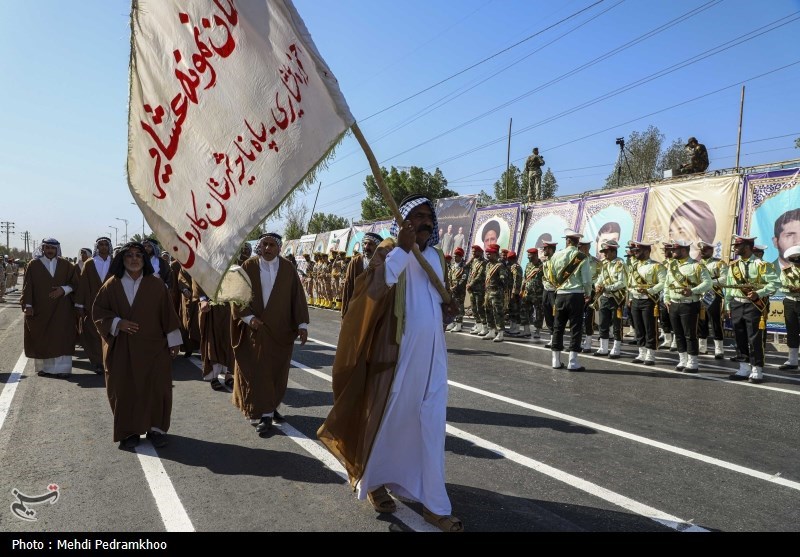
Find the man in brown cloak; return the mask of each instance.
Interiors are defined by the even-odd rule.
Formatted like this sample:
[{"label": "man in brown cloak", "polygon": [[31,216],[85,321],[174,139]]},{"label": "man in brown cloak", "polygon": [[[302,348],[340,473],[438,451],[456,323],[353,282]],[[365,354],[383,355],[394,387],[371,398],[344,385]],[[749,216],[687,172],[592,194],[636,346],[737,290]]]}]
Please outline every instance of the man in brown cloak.
[{"label": "man in brown cloak", "polygon": [[29,263],[25,271],[21,303],[25,315],[24,326],[24,352],[27,357],[35,360],[35,368],[39,376],[53,376],[61,378],[70,378],[72,369],[72,357],[75,351],[76,331],[72,297],[71,293],[78,287],[78,274],[73,264],[60,256],[60,243],[52,238],[44,239],[40,248],[42,255]]},{"label": "man in brown cloak", "polygon": [[75,300],[75,306],[78,314],[81,343],[95,373],[103,374],[103,361],[101,339],[94,324],[91,314],[92,305],[101,286],[111,275],[110,270],[111,258],[111,240],[107,237],[101,237],[96,240],[94,254],[92,258],[86,260],[80,276],[79,285]]},{"label": "man in brown cloak", "polygon": [[252,288],[252,298],[247,306],[232,304],[231,338],[235,356],[233,402],[256,427],[257,434],[265,434],[271,429],[273,421],[282,421],[282,416],[276,411],[286,392],[294,340],[299,337],[302,345],[306,343],[309,314],[304,291],[298,274],[290,262],[280,256],[282,239],[278,234],[268,233],[260,237],[257,252],[260,256],[248,259],[241,265],[250,280]]},{"label": "man in brown cloak", "polygon": [[347,266],[343,283],[342,294],[341,316],[344,318],[348,308],[349,303],[354,293],[356,279],[366,270],[377,246],[382,242],[382,237],[376,233],[366,232],[362,239],[364,253],[354,255]]},{"label": "man in brown cloak", "polygon": [[200,353],[203,364],[202,371],[203,379],[210,382],[212,390],[232,392],[233,382],[234,355],[231,340],[231,316],[230,303],[212,304],[208,297],[197,281],[193,281],[193,300],[198,301],[199,315],[200,343]]},{"label": "man in brown cloak", "polygon": [[94,322],[102,338],[107,394],[114,418],[113,439],[120,442],[120,449],[133,449],[138,445],[140,435],[145,433],[155,448],[167,445],[166,433],[169,429],[172,405],[171,361],[179,352],[181,341],[178,319],[172,306],[169,293],[161,279],[155,276],[142,244],[133,242],[125,245],[114,258],[111,267],[112,275],[100,289],[94,303],[92,313]]}]

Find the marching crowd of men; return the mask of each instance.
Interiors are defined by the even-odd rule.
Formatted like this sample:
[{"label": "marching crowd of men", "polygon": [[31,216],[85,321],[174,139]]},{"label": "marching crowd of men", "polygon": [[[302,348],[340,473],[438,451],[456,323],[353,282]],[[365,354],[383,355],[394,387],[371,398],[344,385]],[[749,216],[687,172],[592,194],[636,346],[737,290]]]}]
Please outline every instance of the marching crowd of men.
[{"label": "marching crowd of men", "polygon": [[468,333],[496,342],[504,342],[506,334],[519,339],[538,339],[544,326],[551,333],[552,368],[563,368],[564,335],[568,323],[570,328],[567,369],[577,371],[584,369],[578,360],[578,353],[591,353],[596,332],[599,346],[593,355],[616,359],[621,357],[624,318],[626,314],[639,350],[632,362],[655,366],[657,349],[677,351],[679,358],[676,370],[691,373],[698,372],[700,355],[712,350],[716,359],[724,358],[724,320],[727,315],[733,329],[739,368],[729,379],[762,383],[764,376],[766,329],[770,296],[783,292],[789,358],[779,369],[797,371],[800,340],[800,245],[786,250],[785,259],[792,265],[782,270],[762,259],[765,246],[755,245],[756,238],[734,235],[733,248],[737,257],[728,265],[714,256],[714,244],[700,241],[701,260],[690,258],[690,241],[664,241],[662,263],[651,258],[652,243],[629,241],[623,258],[618,256],[621,247],[614,239],[601,243],[600,260],[589,254],[590,241],[584,241],[582,235],[567,229],[564,236],[566,247],[557,251],[558,242],[548,242],[527,250],[528,263],[524,272],[513,251],[499,249],[496,244],[472,246],[472,258],[466,262],[464,250],[457,248],[449,259],[448,286],[459,306],[459,314],[447,330],[461,333],[467,298],[476,324]]}]

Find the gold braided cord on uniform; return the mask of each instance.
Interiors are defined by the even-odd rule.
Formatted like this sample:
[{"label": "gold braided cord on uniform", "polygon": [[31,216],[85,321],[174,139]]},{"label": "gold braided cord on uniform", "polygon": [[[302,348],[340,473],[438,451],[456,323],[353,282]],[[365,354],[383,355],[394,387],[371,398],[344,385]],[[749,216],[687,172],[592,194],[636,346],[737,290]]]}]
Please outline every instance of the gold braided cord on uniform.
[{"label": "gold braided cord on uniform", "polygon": [[[741,260],[738,260],[735,265],[731,265],[731,273],[738,286],[742,287],[743,285],[748,284],[749,277],[743,276],[743,272],[740,266]],[[747,298],[747,300],[760,310],[761,316],[758,329],[762,330],[766,330],[766,315],[767,307],[765,302],[761,299],[754,301]],[[764,267],[757,265],[757,272],[755,285],[760,285],[759,279],[763,276]],[[749,286],[744,288],[749,289]]]}]

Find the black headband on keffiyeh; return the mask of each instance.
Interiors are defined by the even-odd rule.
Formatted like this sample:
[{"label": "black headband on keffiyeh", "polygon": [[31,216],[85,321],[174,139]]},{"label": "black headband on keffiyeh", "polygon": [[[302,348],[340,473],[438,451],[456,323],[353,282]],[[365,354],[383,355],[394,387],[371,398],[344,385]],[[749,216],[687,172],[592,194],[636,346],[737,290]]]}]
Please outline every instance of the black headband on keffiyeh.
[{"label": "black headband on keffiyeh", "polygon": [[132,249],[138,249],[143,254],[143,275],[146,276],[154,274],[155,270],[145,249],[143,243],[135,242],[130,242],[119,248],[118,252],[115,255],[110,265],[109,272],[118,278],[122,278],[126,270],[124,264],[124,257],[127,252]]},{"label": "black headband on keffiyeh", "polygon": [[[399,206],[399,210],[404,221],[413,209],[419,205],[426,204],[430,207],[432,213],[433,229],[431,234],[427,242],[426,246],[433,246],[439,244],[438,224],[438,220],[436,215],[435,208],[431,200],[422,194],[413,194],[403,199]],[[396,238],[399,233],[399,225],[396,221],[391,224],[390,235]]]},{"label": "black headband on keffiyeh", "polygon": [[383,239],[379,234],[371,232],[365,232],[362,241],[371,241],[375,243],[376,245],[380,244],[383,240]]},{"label": "black headband on keffiyeh", "polygon": [[260,240],[266,237],[269,237],[275,240],[279,248],[283,247],[282,246],[282,236],[276,233],[269,232],[269,233],[262,234],[259,238],[259,242],[261,241]]},{"label": "black headband on keffiyeh", "polygon": [[53,238],[46,238],[42,240],[40,247],[36,251],[34,257],[43,257],[43,246],[48,245],[57,247],[57,256],[60,257],[62,256],[61,246],[59,241]]}]

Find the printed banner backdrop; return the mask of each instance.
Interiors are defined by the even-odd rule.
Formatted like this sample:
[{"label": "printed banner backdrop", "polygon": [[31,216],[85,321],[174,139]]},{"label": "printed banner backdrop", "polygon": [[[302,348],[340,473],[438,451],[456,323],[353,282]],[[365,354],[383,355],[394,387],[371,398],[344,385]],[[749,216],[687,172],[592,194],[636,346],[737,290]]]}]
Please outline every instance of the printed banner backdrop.
[{"label": "printed banner backdrop", "polygon": [[[604,194],[584,198],[581,206],[579,232],[584,235],[584,240],[591,239],[590,253],[599,258],[600,242],[607,240],[614,239],[623,247],[629,240],[640,240],[646,200],[647,188],[640,188],[621,192]],[[625,252],[621,248],[619,256]]]},{"label": "printed banner backdrop", "polygon": [[[354,122],[334,75],[319,53],[297,11],[289,0],[250,2],[210,2],[206,0],[163,0],[133,3],[131,18],[130,97],[129,101],[127,173],[129,189],[148,223],[170,254],[175,257],[212,298],[218,299],[223,279],[247,235],[275,209],[300,182],[313,181],[316,167],[327,158]],[[252,295],[249,287],[238,273],[230,273],[233,283],[225,287],[227,299],[246,300]]]},{"label": "printed banner backdrop", "polygon": [[293,240],[288,240],[283,243],[282,250],[282,256],[286,257],[289,255],[295,255],[296,259],[298,257],[295,253],[299,242],[299,240],[295,239]]},{"label": "printed banner backdrop", "polygon": [[479,244],[485,251],[486,244],[497,243],[501,249],[514,249],[520,214],[520,203],[491,206],[477,209],[474,222],[472,239],[470,246]]},{"label": "printed banner backdrop", "polygon": [[[697,244],[700,240],[709,241],[715,244],[715,256],[728,261],[735,223],[736,210],[738,199],[738,187],[740,180],[738,176],[703,177],[673,185],[652,186],[648,194],[642,237],[642,241],[658,243],[671,239],[691,241],[690,256],[696,259],[699,255]],[[654,245],[651,255],[653,259],[663,261],[663,250]]]},{"label": "printed banner backdrop", "polygon": [[526,220],[525,229],[519,249],[520,256],[518,261],[524,270],[528,264],[527,257],[527,249],[534,247],[541,249],[542,241],[555,241],[559,243],[557,250],[566,247],[563,237],[565,228],[575,229],[579,216],[581,199],[567,201],[544,204],[538,204],[529,208],[526,213],[525,220]]},{"label": "printed banner backdrop", "polygon": [[324,253],[328,254],[329,252],[327,248],[330,236],[330,232],[324,232],[316,235],[314,243],[313,253]]},{"label": "printed banner backdrop", "polygon": [[349,239],[347,245],[346,256],[353,256],[355,252],[362,253],[361,243],[364,233],[370,231],[372,227],[372,224],[359,224],[352,227]]},{"label": "printed banner backdrop", "polygon": [[[757,244],[767,245],[763,259],[774,264],[777,273],[789,265],[782,257],[786,249],[800,243],[800,174],[800,168],[789,169],[745,176],[742,198],[742,209],[740,215],[739,232],[747,236],[755,236]],[[767,322],[767,331],[786,333],[783,312],[783,294],[776,294],[770,298],[770,312]]]},{"label": "printed banner backdrop", "polygon": [[295,258],[299,260],[306,253],[310,255],[313,262],[313,251],[316,234],[309,234],[301,237],[297,242],[297,246],[295,249]]},{"label": "printed banner backdrop", "polygon": [[438,245],[443,251],[445,255],[451,255],[456,248],[461,247],[465,252],[465,256],[469,258],[471,245],[468,240],[471,238],[472,228],[477,208],[477,198],[473,196],[460,196],[436,200],[435,209],[438,222],[440,243]]},{"label": "printed banner backdrop", "polygon": [[326,251],[328,253],[332,250],[341,251],[345,251],[347,247],[347,243],[351,228],[347,228],[331,231],[329,237]]},{"label": "printed banner backdrop", "polygon": [[394,220],[385,220],[372,223],[371,227],[369,231],[375,233],[379,234],[384,239],[390,236],[390,230]]}]

